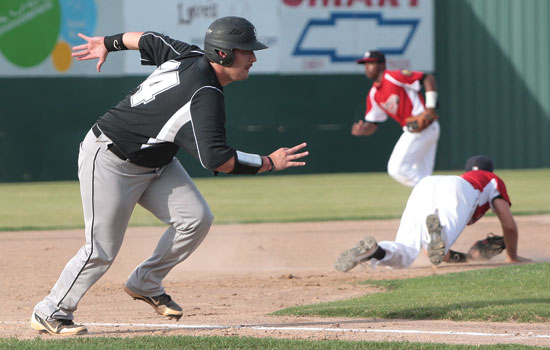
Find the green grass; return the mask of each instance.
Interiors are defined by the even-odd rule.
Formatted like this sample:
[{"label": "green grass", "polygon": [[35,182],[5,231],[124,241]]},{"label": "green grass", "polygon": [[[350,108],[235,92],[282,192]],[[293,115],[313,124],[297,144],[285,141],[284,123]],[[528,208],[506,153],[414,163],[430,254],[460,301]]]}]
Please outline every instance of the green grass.
[{"label": "green grass", "polygon": [[416,350],[456,350],[487,349],[522,350],[543,349],[538,347],[519,345],[485,345],[481,346],[469,345],[452,345],[429,343],[392,342],[356,342],[335,340],[315,341],[242,337],[201,337],[179,336],[168,337],[164,336],[148,336],[146,337],[120,338],[80,338],[49,340],[36,339],[32,340],[0,339],[0,349],[20,350],[27,349],[62,349],[66,350],[75,349],[98,349],[107,350],[114,349],[118,350],[141,349],[183,349],[190,350],[219,349],[230,350],[234,349],[245,350],[269,349],[278,350],[298,349],[303,350],[352,350],[357,349],[370,350],[393,349]]},{"label": "green grass", "polygon": [[550,322],[550,263],[536,263],[538,264],[519,265],[415,278],[398,280],[366,281],[365,283],[382,287],[385,291],[348,300],[288,308],[274,313],[278,315],[316,315],[332,317],[350,317],[396,319],[443,319],[459,321]]},{"label": "green grass", "polygon": [[[353,317],[511,321],[520,322],[548,322],[550,318],[550,264],[531,264],[403,280],[366,282],[383,288],[387,291],[350,300],[282,310],[280,314],[298,314]],[[216,215],[216,223],[279,222],[390,218],[399,218],[411,189],[395,183],[386,173],[239,177],[200,178],[195,181]],[[479,349],[475,346],[411,343],[326,341],[309,341],[227,337],[152,336],[128,338],[84,338],[33,340],[0,339],[0,349],[240,349]],[[42,183],[0,184],[0,230],[14,230],[83,227],[78,182],[49,182]],[[499,175],[506,181],[513,204],[512,210],[515,215],[550,213],[550,169],[500,171]],[[158,221],[143,209],[137,208],[130,225],[159,225]],[[536,347],[513,345],[483,345],[483,349],[541,349]]]},{"label": "green grass", "polygon": [[[196,183],[211,207],[218,223],[293,222],[304,221],[352,220],[399,218],[406,203],[410,189],[395,182],[385,173],[354,173],[348,174],[293,175],[277,176],[226,176],[196,179]],[[22,230],[76,228],[83,227],[79,188],[77,182],[45,182],[33,183],[0,184],[0,230]],[[498,171],[506,183],[513,203],[512,210],[515,215],[550,213],[550,169]],[[155,217],[138,205],[130,222],[130,226],[162,225]]]}]

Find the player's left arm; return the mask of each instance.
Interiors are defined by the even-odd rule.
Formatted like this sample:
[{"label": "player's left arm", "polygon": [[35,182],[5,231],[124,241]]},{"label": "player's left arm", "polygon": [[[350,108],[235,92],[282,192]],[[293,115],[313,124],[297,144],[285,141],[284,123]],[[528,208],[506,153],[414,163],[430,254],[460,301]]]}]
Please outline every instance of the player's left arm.
[{"label": "player's left arm", "polygon": [[518,228],[510,209],[510,205],[504,198],[497,198],[493,200],[493,209],[501,224],[506,250],[506,262],[517,262],[530,261],[530,260],[517,255],[518,237]]},{"label": "player's left arm", "polygon": [[[72,56],[76,58],[79,61],[95,59],[99,59],[96,66],[97,71],[100,72],[101,66],[105,61],[109,52],[112,51],[127,49],[128,50],[139,50],[139,41],[143,33],[144,32],[127,32],[120,35],[122,42],[118,42],[116,36],[108,37],[90,37],[78,32],[78,36],[85,40],[86,44],[79,45],[72,48],[73,51]],[[110,38],[109,42],[106,44],[106,38]],[[109,50],[107,49],[112,46],[113,50]]]},{"label": "player's left arm", "polygon": [[426,112],[432,116],[436,116],[437,100],[438,95],[437,94],[437,85],[435,77],[431,74],[425,74],[423,78],[422,83],[424,87],[425,93],[425,102]]},{"label": "player's left arm", "polygon": [[223,94],[219,89],[212,87],[204,87],[195,92],[190,107],[191,122],[186,126],[191,128],[194,141],[192,145],[187,144],[186,141],[189,130],[181,129],[176,136],[176,144],[187,150],[199,160],[204,168],[212,171],[233,174],[255,174],[270,171],[280,171],[292,167],[302,166],[306,164],[299,159],[307,156],[309,152],[298,152],[307,146],[305,142],[293,147],[281,147],[267,156],[239,151],[228,145],[225,128],[225,116]]}]

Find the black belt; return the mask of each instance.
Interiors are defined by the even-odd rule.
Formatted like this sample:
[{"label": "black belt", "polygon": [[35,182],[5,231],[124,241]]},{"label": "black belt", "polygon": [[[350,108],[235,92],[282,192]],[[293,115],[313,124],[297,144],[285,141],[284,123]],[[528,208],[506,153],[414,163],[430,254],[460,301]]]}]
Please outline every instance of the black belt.
[{"label": "black belt", "polygon": [[[128,159],[117,146],[113,143],[109,144],[108,149],[109,150],[119,158],[122,160],[126,161]],[[101,131],[96,123],[92,126],[92,130],[94,134],[97,138],[102,134],[102,131]]]}]

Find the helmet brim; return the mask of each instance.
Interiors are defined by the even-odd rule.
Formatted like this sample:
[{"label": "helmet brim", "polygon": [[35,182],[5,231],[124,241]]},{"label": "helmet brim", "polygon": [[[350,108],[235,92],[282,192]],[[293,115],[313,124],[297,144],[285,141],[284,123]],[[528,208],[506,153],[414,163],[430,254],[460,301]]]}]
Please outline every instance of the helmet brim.
[{"label": "helmet brim", "polygon": [[256,40],[255,41],[243,44],[235,45],[235,49],[236,48],[244,50],[253,50],[253,51],[266,49],[269,47],[268,46]]}]

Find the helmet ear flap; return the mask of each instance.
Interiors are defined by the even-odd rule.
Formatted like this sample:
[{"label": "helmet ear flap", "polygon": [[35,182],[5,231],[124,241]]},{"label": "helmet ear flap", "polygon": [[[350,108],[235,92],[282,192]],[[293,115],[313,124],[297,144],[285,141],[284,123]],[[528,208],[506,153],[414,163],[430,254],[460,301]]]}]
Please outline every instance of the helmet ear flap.
[{"label": "helmet ear flap", "polygon": [[[229,66],[233,63],[234,59],[234,55],[233,50],[214,49],[219,59],[217,62],[218,63],[223,66]],[[219,53],[224,53],[226,57],[224,57]]]},{"label": "helmet ear flap", "polygon": [[[205,44],[205,54],[208,60],[211,62],[217,63],[223,66],[229,66],[233,63],[234,59],[234,55],[233,50],[231,50],[215,47],[209,44]],[[225,54],[225,57],[220,54],[220,52]]]}]

